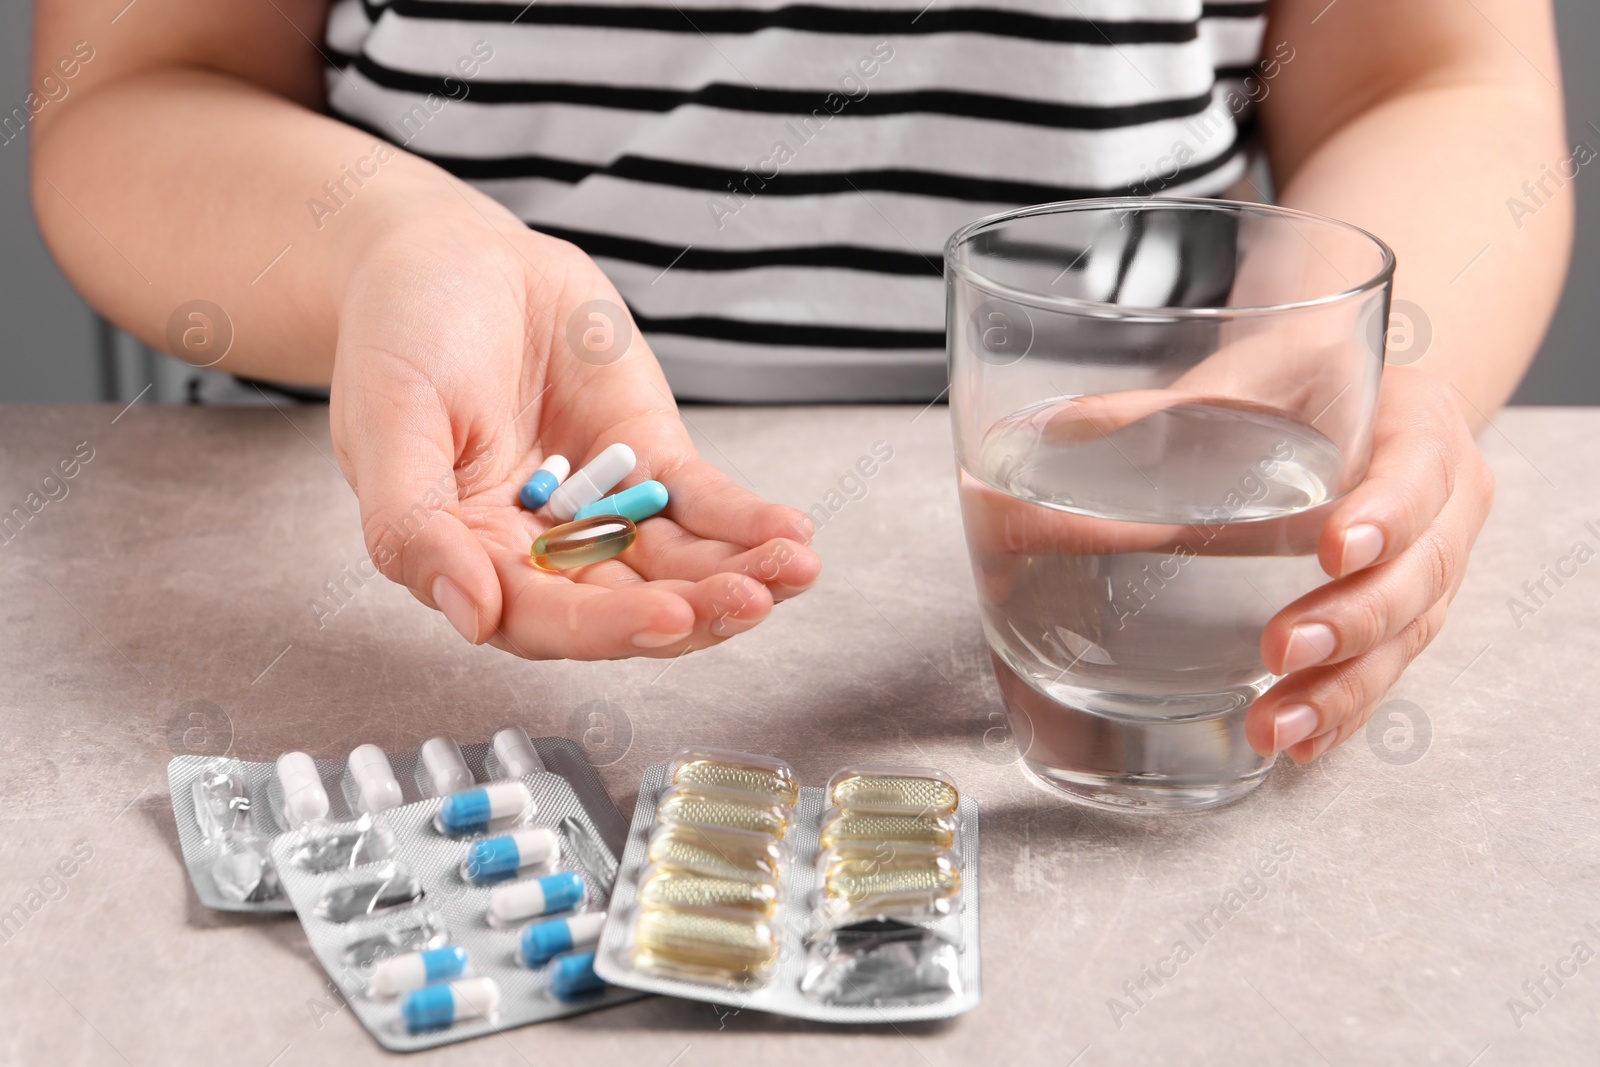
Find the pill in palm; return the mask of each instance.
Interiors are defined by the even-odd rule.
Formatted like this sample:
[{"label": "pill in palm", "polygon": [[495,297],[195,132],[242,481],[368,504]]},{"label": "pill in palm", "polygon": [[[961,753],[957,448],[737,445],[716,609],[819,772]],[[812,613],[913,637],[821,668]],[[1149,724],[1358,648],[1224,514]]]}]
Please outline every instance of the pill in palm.
[{"label": "pill in palm", "polygon": [[374,967],[369,985],[370,992],[379,996],[392,996],[436,982],[457,978],[464,973],[468,959],[466,950],[458,946],[446,946],[438,948],[404,953],[385,960]]},{"label": "pill in palm", "polygon": [[618,555],[633,543],[638,529],[633,522],[621,516],[605,515],[568,523],[549,529],[533,542],[531,557],[535,565],[546,570],[567,570],[600,562]]},{"label": "pill in palm", "polygon": [[580,508],[599,500],[631,473],[638,462],[633,451],[627,444],[617,443],[608,447],[559,486],[548,500],[549,513],[560,522],[570,522]]},{"label": "pill in palm", "polygon": [[522,814],[532,803],[531,795],[526,785],[517,780],[506,780],[445,797],[438,815],[439,826],[445,833],[455,835],[481,832],[496,820],[508,818]]},{"label": "pill in palm", "polygon": [[545,460],[519,492],[519,501],[523,507],[529,510],[537,510],[545,505],[570,472],[570,462],[562,455],[552,455]]},{"label": "pill in palm", "polygon": [[664,510],[668,502],[668,491],[660,481],[649,480],[580,508],[573,518],[580,520],[594,516],[607,515],[621,516],[637,523]]},{"label": "pill in palm", "polygon": [[474,1019],[494,1020],[500,1005],[500,993],[497,983],[490,977],[456,979],[446,984],[434,984],[408,993],[402,1004],[402,1014],[408,1028],[412,1033],[448,1026],[457,1022]]}]

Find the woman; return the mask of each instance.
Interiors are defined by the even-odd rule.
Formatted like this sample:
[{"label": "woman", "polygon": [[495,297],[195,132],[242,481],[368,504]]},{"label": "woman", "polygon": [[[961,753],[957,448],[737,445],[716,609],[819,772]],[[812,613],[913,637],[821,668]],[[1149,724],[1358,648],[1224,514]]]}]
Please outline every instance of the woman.
[{"label": "woman", "polygon": [[[202,295],[227,311],[237,338],[221,369],[279,382],[331,385],[332,433],[376,563],[473,640],[532,657],[676,656],[748,629],[818,576],[805,517],[746,493],[697,457],[672,396],[729,400],[933,399],[943,387],[938,248],[957,223],[1014,204],[1105,193],[1267,194],[1266,160],[1277,202],[1354,222],[1384,237],[1399,253],[1396,296],[1427,314],[1435,341],[1423,362],[1386,373],[1371,475],[1334,513],[1320,546],[1332,583],[1279,614],[1262,638],[1265,661],[1287,677],[1251,710],[1251,743],[1307,761],[1355,732],[1402,669],[1438,631],[1493,493],[1470,432],[1505,400],[1533,355],[1559,292],[1571,235],[1571,199],[1544,178],[1566,158],[1550,6],[1509,0],[1310,0],[1209,4],[1194,0],[1006,0],[956,8],[938,0],[779,7],[772,1],[500,3],[453,0],[248,0],[219,6],[169,0],[40,0],[36,75],[69,87],[35,115],[34,191],[41,228],[67,273],[107,317],[161,345],[174,309]],[[623,439],[673,492],[672,518],[650,522],[628,559],[588,569],[578,583],[525,566],[531,524],[515,493],[546,453],[581,459]],[[1530,180],[1545,191],[1533,216],[1506,209]]]}]

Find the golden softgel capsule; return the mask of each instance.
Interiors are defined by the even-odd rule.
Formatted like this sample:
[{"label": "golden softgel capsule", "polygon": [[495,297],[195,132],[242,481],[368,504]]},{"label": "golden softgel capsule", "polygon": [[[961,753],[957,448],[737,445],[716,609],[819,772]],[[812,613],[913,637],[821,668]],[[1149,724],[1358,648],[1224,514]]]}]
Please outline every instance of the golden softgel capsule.
[{"label": "golden softgel capsule", "polygon": [[647,858],[650,863],[703,875],[780,883],[783,858],[781,846],[767,834],[683,824],[668,824],[656,827],[648,843]]},{"label": "golden softgel capsule", "polygon": [[631,951],[633,963],[638,969],[701,980],[709,979],[732,982],[763,981],[770,977],[779,959],[780,945],[771,925],[758,919],[747,920],[704,913],[644,908],[636,919]]},{"label": "golden softgel capsule", "polygon": [[936,771],[916,771],[885,768],[850,768],[836,774],[830,783],[827,794],[829,803],[839,808],[923,814],[954,815],[959,803],[959,794],[954,784],[948,777]]},{"label": "golden softgel capsule", "polygon": [[824,849],[849,844],[883,842],[923,845],[947,849],[954,845],[956,837],[956,823],[953,817],[945,815],[917,815],[831,809],[824,817],[821,829],[821,845]]},{"label": "golden softgel capsule", "polygon": [[776,803],[753,795],[699,785],[686,784],[671,787],[663,794],[658,805],[658,819],[659,823],[697,824],[763,833],[775,839],[782,839],[787,831],[786,810]]},{"label": "golden softgel capsule", "polygon": [[668,779],[670,783],[704,785],[753,793],[776,801],[786,808],[792,808],[798,800],[799,786],[791,768],[781,761],[753,755],[712,750],[687,750],[676,757],[669,767]]},{"label": "golden softgel capsule", "polygon": [[770,918],[776,912],[780,897],[777,883],[742,879],[713,877],[669,868],[653,867],[646,871],[638,891],[640,905],[647,908],[654,907],[677,909],[730,909]]},{"label": "golden softgel capsule", "polygon": [[919,911],[934,910],[939,903],[952,901],[959,897],[961,886],[959,861],[948,851],[920,846],[898,846],[880,844],[869,846],[850,846],[825,853],[819,865],[824,895],[831,901],[858,906],[882,905],[888,907],[907,904]]},{"label": "golden softgel capsule", "polygon": [[542,569],[556,571],[591,565],[617,556],[634,542],[637,532],[636,524],[621,516],[605,514],[550,528],[532,543],[531,556],[533,563]]}]

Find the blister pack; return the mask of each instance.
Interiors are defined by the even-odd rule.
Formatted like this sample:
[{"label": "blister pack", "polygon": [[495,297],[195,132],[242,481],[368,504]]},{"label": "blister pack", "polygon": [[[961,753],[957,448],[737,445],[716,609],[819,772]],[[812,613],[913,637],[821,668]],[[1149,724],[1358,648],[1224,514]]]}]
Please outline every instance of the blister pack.
[{"label": "blister pack", "polygon": [[[540,770],[343,821],[319,822],[274,838],[269,855],[285,895],[300,918],[313,951],[363,1025],[387,1050],[416,1051],[639,998],[643,992],[604,985],[592,967],[616,867],[590,812],[565,777]],[[392,845],[379,856],[365,845],[382,825]]]},{"label": "blister pack", "polygon": [[[286,753],[273,763],[204,756],[177,756],[168,765],[169,790],[185,865],[200,902],[213,909],[244,912],[291,912],[271,858],[271,843],[279,836],[308,825],[350,821],[494,780],[547,770],[566,779],[612,858],[620,853],[626,825],[579,745],[561,736],[530,739],[521,727],[509,726],[497,732],[490,743],[461,746],[447,736],[431,738],[416,750],[389,752],[367,743],[356,747],[347,759],[314,759],[301,752]],[[377,821],[353,861],[379,859],[394,846],[387,822]]]},{"label": "blister pack", "polygon": [[789,765],[765,756],[692,748],[645,772],[595,963],[597,975],[617,986],[826,1022],[874,1023],[946,1018],[971,1010],[980,1000],[977,803],[937,769],[892,766],[846,767],[823,788],[799,786]]}]

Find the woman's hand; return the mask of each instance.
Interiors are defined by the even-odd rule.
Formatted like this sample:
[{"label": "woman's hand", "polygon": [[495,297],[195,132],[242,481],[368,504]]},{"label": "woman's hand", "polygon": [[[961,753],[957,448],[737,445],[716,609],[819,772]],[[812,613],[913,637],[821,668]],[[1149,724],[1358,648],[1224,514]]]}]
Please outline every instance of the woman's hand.
[{"label": "woman's hand", "polygon": [[1369,475],[1330,513],[1318,545],[1322,568],[1335,579],[1283,609],[1267,626],[1262,637],[1262,656],[1269,669],[1286,676],[1250,708],[1246,730],[1252,746],[1263,755],[1285,750],[1296,762],[1307,763],[1360,731],[1397,677],[1440,631],[1448,607],[1463,579],[1468,556],[1493,502],[1493,477],[1476,446],[1450,386],[1413,367],[1390,366],[1384,371]]},{"label": "woman's hand", "polygon": [[[809,588],[821,566],[807,546],[813,528],[799,511],[765,502],[698,457],[658,365],[604,274],[576,247],[529,231],[511,214],[468,188],[459,193],[416,206],[413,222],[368,241],[341,303],[331,402],[332,434],[340,464],[358,495],[366,544],[381,572],[445,615],[462,636],[530,658],[604,659],[637,655],[672,656],[720,642],[761,622],[778,601]],[[640,463],[621,487],[654,478],[667,485],[671,501],[665,512],[640,524],[637,541],[618,558],[562,573],[543,572],[529,561],[530,543],[554,522],[519,507],[518,491],[547,455],[564,454],[576,469],[615,441],[631,445]]]}]

